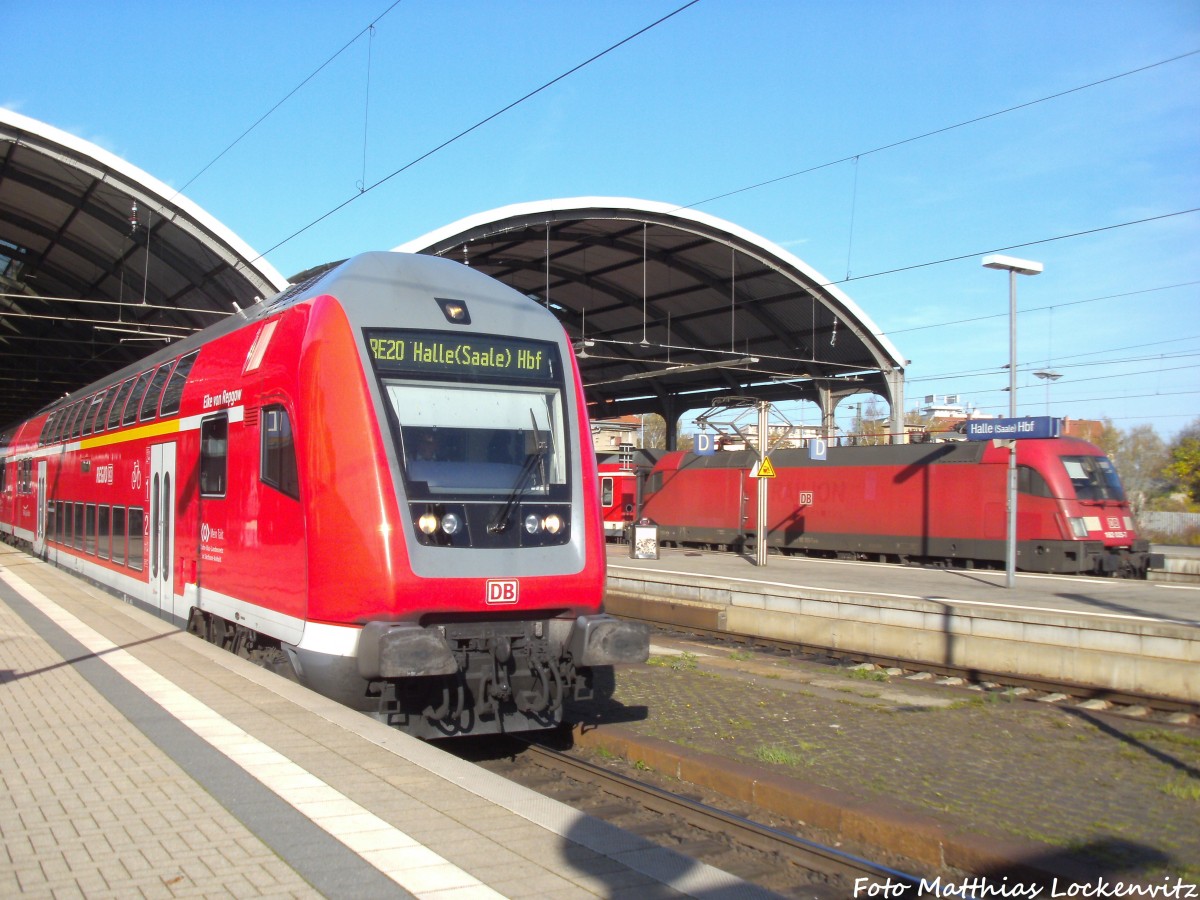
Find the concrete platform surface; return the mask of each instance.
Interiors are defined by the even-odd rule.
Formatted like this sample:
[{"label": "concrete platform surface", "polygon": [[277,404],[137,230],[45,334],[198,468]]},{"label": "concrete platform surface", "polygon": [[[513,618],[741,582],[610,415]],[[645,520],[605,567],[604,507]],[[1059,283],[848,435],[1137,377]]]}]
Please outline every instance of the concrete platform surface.
[{"label": "concrete platform surface", "polygon": [[200,641],[16,550],[0,546],[0,775],[1,895],[72,897],[422,897],[446,899],[498,897],[750,897],[766,895],[732,876],[668,851],[467,764]]}]

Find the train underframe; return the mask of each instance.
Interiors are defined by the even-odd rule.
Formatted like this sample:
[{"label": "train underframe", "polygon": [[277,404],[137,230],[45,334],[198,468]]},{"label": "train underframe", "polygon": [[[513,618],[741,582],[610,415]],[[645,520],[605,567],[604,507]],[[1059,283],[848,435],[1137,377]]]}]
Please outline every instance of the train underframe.
[{"label": "train underframe", "polygon": [[[772,532],[767,539],[770,551],[794,555],[914,564],[928,564],[962,568],[1004,568],[1006,558],[1004,541],[994,540],[963,540],[893,536],[831,534],[790,534],[786,532]],[[1024,572],[1122,577],[1145,579],[1150,569],[1163,567],[1162,554],[1150,554],[1148,541],[1136,541],[1131,548],[1106,548],[1101,541],[1018,541],[1017,568]],[[758,538],[753,534],[740,533],[731,529],[676,526],[658,526],[659,544],[663,546],[704,547],[742,552],[752,551]]]},{"label": "train underframe", "polygon": [[207,613],[193,609],[188,631],[414,736],[425,739],[541,730],[560,726],[567,702],[602,699],[614,689],[613,664],[645,661],[649,651],[649,628],[601,614],[566,620],[512,620],[444,623],[431,626],[373,621],[362,628],[357,657],[333,657],[299,650]]}]

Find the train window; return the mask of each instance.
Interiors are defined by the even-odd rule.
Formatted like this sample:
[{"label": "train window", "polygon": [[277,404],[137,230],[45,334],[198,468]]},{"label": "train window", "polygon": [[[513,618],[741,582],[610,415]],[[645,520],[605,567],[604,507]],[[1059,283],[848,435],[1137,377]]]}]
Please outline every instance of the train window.
[{"label": "train window", "polygon": [[56,532],[56,505],[53,501],[46,504],[46,513],[45,536],[47,541],[54,541]]},{"label": "train window", "polygon": [[262,439],[260,477],[263,482],[294,498],[299,499],[299,491],[294,439],[289,417],[285,407],[274,405],[262,408]]},{"label": "train window", "polygon": [[144,509],[139,507],[129,507],[128,512],[128,539],[127,544],[128,558],[127,563],[129,568],[140,571],[144,568],[144,524],[145,520]]},{"label": "train window", "polygon": [[200,474],[200,491],[202,496],[224,496],[226,491],[227,475],[228,435],[228,417],[224,413],[201,421]]},{"label": "train window", "polygon": [[85,509],[84,536],[84,552],[90,555],[95,555],[96,551],[96,504],[86,504]]},{"label": "train window", "polygon": [[48,416],[39,435],[39,445],[44,446],[50,442],[50,437],[53,433],[59,410],[54,410]]},{"label": "train window", "polygon": [[139,374],[132,390],[132,394],[125,407],[121,421],[122,426],[134,424],[137,420],[139,405],[139,401],[142,397],[147,383],[152,375],[153,370]]},{"label": "train window", "polygon": [[549,497],[566,485],[567,463],[561,395],[557,388],[386,382],[384,387],[400,430],[405,477],[421,499],[449,493],[506,494],[515,490]]},{"label": "train window", "polygon": [[1051,489],[1040,472],[1028,466],[1020,465],[1018,469],[1018,492],[1029,495],[1048,498],[1053,496]]},{"label": "train window", "polygon": [[601,479],[601,503],[602,507],[607,508],[612,507],[614,500],[614,479],[611,477],[605,477]]},{"label": "train window", "polygon": [[82,434],[86,436],[92,434],[95,430],[103,430],[102,427],[98,429],[95,426],[98,413],[102,407],[106,392],[102,391],[96,394],[90,401],[86,410],[84,424]]},{"label": "train window", "polygon": [[112,554],[111,558],[114,563],[121,564],[125,563],[126,539],[126,511],[124,507],[114,506],[112,510],[111,524],[112,538]]},{"label": "train window", "polygon": [[107,421],[107,428],[113,429],[119,426],[121,422],[121,416],[134,383],[134,379],[130,379],[122,383],[115,393],[115,396],[110,408]]},{"label": "train window", "polygon": [[57,501],[54,505],[56,509],[55,522],[55,539],[57,543],[61,544],[65,543],[64,538],[66,526],[64,511],[64,503],[61,501]]},{"label": "train window", "polygon": [[156,416],[162,392],[170,373],[172,363],[166,363],[159,367],[155,373],[152,381],[141,402],[139,418],[143,421],[152,419]]},{"label": "train window", "polygon": [[1075,489],[1077,500],[1114,500],[1123,501],[1125,497],[1124,490],[1118,475],[1112,464],[1105,456],[1061,456],[1062,463]]},{"label": "train window", "polygon": [[72,408],[71,421],[69,436],[71,438],[76,438],[80,437],[82,425],[83,412],[87,407],[86,401],[77,401]]},{"label": "train window", "polygon": [[110,559],[110,506],[100,505],[97,509],[97,555],[103,559]]},{"label": "train window", "polygon": [[74,525],[73,532],[73,542],[72,546],[76,549],[82,550],[84,545],[85,515],[85,508],[83,503],[73,503],[73,510]]},{"label": "train window", "polygon": [[174,415],[179,411],[183,391],[189,374],[196,360],[198,350],[180,359],[163,392],[159,414],[163,416]]}]

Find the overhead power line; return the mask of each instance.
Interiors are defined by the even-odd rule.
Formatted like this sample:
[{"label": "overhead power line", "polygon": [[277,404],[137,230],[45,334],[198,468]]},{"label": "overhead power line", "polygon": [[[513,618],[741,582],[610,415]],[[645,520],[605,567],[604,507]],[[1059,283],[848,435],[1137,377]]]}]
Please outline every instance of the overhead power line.
[{"label": "overhead power line", "polygon": [[786,180],[885,151],[1037,105],[1188,58],[1200,54],[1200,49],[1188,52],[1039,98],[916,135],[905,138],[867,150],[857,152],[843,157],[730,191],[677,208],[690,209],[725,198],[782,182]]},{"label": "overhead power line", "polygon": [[365,34],[370,33],[378,23],[403,1],[395,0],[385,10],[362,29],[336,52],[326,60],[262,115],[175,192],[177,197],[210,168],[260,125],[277,110]]},{"label": "overhead power line", "polygon": [[277,249],[357,200],[361,197],[516,107],[658,26],[696,4],[700,0],[690,0],[688,2],[566,71],[451,137],[355,194],[261,253],[256,260]]}]

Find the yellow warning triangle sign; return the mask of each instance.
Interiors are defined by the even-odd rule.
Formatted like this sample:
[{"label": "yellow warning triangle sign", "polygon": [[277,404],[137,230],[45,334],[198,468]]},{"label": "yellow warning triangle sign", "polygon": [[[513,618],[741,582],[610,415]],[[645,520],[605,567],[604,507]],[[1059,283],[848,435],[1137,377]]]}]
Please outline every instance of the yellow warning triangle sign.
[{"label": "yellow warning triangle sign", "polygon": [[761,464],[757,466],[755,471],[752,472],[752,477],[759,478],[773,478],[777,476],[769,457],[762,459]]}]

